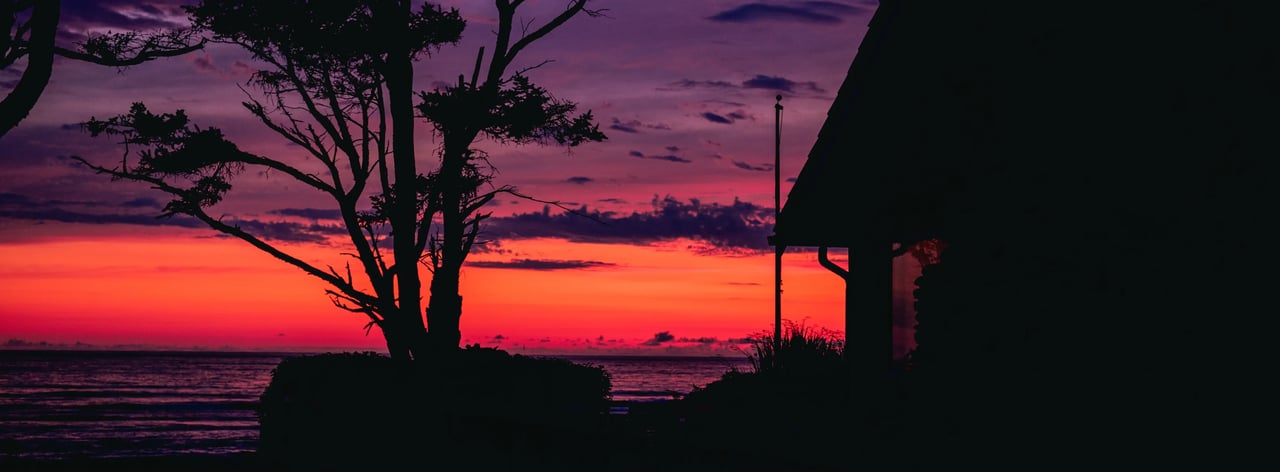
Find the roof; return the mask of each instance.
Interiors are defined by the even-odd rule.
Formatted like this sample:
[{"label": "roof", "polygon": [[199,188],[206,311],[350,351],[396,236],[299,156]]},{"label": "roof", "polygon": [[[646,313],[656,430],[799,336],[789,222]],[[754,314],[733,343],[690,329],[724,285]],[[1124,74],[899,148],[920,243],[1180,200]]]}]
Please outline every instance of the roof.
[{"label": "roof", "polygon": [[[957,49],[930,43],[926,37],[934,37],[946,14],[935,7],[929,13],[912,7],[915,2],[883,2],[874,16],[816,140],[780,214],[773,242],[786,246],[817,246],[846,247],[854,238],[868,235],[868,231],[875,230],[895,241],[927,237],[937,232],[938,185],[946,178],[946,167],[929,150],[952,146],[964,140],[955,124],[960,118],[938,110],[938,101],[956,101],[936,93],[938,69],[957,59],[944,57]],[[935,34],[918,35],[922,29],[933,29]]]},{"label": "roof", "polygon": [[807,159],[781,211],[772,243],[788,246],[847,247],[853,238],[874,237],[900,242],[939,237],[945,230],[946,197],[965,184],[964,174],[980,164],[985,146],[992,141],[988,124],[993,90],[1011,51],[1006,35],[1015,23],[985,8],[960,2],[929,0],[883,1],[874,16]]}]

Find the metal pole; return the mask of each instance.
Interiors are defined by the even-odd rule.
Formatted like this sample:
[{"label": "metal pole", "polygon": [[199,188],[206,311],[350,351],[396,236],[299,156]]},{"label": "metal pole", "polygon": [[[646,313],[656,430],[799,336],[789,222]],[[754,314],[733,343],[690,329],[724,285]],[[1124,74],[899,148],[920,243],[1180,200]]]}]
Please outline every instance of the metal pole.
[{"label": "metal pole", "polygon": [[[781,276],[782,266],[782,256],[785,249],[782,240],[775,240],[775,323],[774,336],[775,346],[780,346],[782,338],[782,280]],[[775,161],[774,165],[775,181],[775,234],[781,207],[781,199],[780,195],[781,187],[780,143],[781,135],[781,114],[783,107],[780,103],[782,96],[777,94],[775,106]]]}]

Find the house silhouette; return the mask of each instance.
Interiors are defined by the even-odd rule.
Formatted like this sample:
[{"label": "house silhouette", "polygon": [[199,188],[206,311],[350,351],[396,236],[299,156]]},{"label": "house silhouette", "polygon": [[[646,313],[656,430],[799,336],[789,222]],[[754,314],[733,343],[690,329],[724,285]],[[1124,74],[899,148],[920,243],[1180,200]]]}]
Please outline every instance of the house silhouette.
[{"label": "house silhouette", "polygon": [[[1280,28],[1274,27],[1278,7],[1257,2],[1131,2],[1084,5],[1063,2],[883,0],[876,12],[816,141],[779,217],[772,244],[785,247],[849,248],[846,282],[846,330],[853,388],[854,465],[895,452],[921,452],[892,459],[927,468],[964,464],[1029,471],[1089,464],[1144,466],[1161,463],[1214,465],[1244,460],[1260,440],[1244,427],[1267,400],[1258,373],[1271,370],[1254,350],[1267,345],[1271,332],[1245,328],[1276,309],[1269,237],[1275,219],[1276,161],[1280,155]],[[917,328],[905,399],[890,379],[892,264],[896,249],[928,238],[946,243],[940,263],[925,268],[916,292]],[[887,418],[886,405],[904,402],[906,414]]]}]

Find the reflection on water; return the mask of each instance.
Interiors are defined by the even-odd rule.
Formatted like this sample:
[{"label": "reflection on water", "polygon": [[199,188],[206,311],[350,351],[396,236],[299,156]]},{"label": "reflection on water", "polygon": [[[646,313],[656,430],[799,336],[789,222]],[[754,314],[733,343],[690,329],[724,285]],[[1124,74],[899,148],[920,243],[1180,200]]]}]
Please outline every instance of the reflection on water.
[{"label": "reflection on water", "polygon": [[[0,457],[58,458],[75,456],[110,457],[186,454],[228,454],[255,450],[258,436],[256,405],[270,378],[271,370],[287,357],[301,355],[274,353],[47,351],[0,351]],[[585,357],[564,356],[575,362],[602,366],[611,374],[614,401],[671,400],[709,383],[731,369],[747,369],[744,358]]]},{"label": "reflection on water", "polygon": [[612,393],[614,401],[642,401],[669,400],[680,397],[697,387],[704,387],[732,369],[746,370],[750,367],[745,357],[710,358],[706,357],[636,357],[626,356],[604,357],[584,357],[564,356],[576,362],[601,366],[610,373],[613,386]]},{"label": "reflection on water", "polygon": [[252,451],[256,446],[258,432],[255,408],[258,397],[269,381],[271,370],[289,354],[223,353],[27,351],[0,351],[0,456],[43,457],[89,456],[104,457],[197,453],[219,454]]}]

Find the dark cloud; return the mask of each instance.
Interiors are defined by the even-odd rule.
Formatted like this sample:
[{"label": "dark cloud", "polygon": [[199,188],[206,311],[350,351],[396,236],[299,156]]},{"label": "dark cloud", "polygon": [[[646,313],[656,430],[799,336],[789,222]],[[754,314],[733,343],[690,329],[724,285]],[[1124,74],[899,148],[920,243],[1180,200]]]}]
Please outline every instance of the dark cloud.
[{"label": "dark cloud", "polygon": [[616,117],[612,119],[609,129],[630,133],[640,133],[642,128],[644,129],[668,131],[672,129],[669,125],[662,123],[646,123],[636,120],[623,121]]},{"label": "dark cloud", "polygon": [[691,163],[692,161],[688,159],[674,155],[648,155],[643,157],[644,159],[661,160],[680,163]]},{"label": "dark cloud", "polygon": [[[144,226],[169,226],[198,229],[208,226],[193,217],[184,215],[162,218],[153,213],[95,213],[67,209],[63,206],[114,207],[97,203],[54,200],[40,201],[19,194],[0,194],[0,218],[86,224],[124,224]],[[257,220],[227,220],[227,222],[263,239],[292,242],[323,242],[330,236],[345,235],[346,231],[338,226],[312,224],[308,225],[289,222],[265,222]],[[157,208],[161,206],[157,201],[144,197],[118,204],[118,208]]]},{"label": "dark cloud", "polygon": [[89,200],[64,200],[60,199],[38,200],[28,196],[14,193],[0,193],[0,207],[6,207],[11,210],[19,210],[36,213],[53,210],[64,210],[68,206],[103,208],[122,208],[126,209],[149,208],[163,208],[162,204],[154,198],[148,197],[140,197],[128,200],[115,204]]},{"label": "dark cloud", "polygon": [[31,199],[24,195],[12,193],[0,193],[0,206],[5,206],[12,205],[16,206],[23,205],[31,204]]},{"label": "dark cloud", "polygon": [[[672,154],[647,155],[640,151],[633,150],[628,153],[628,156],[644,159],[670,161],[668,162],[687,163],[691,163],[692,161],[688,159]],[[671,146],[667,147],[668,152],[671,150]]]},{"label": "dark cloud", "polygon": [[639,133],[635,126],[630,123],[622,123],[618,118],[613,118],[612,123],[608,128],[611,129],[628,133]]},{"label": "dark cloud", "polygon": [[756,282],[727,282],[728,285],[743,286],[757,286],[761,285],[760,283]]},{"label": "dark cloud", "polygon": [[842,17],[866,12],[866,9],[845,4],[825,1],[810,1],[792,5],[784,5],[765,3],[750,3],[721,12],[706,18],[712,21],[734,23],[748,23],[774,21],[781,22],[797,22],[813,24],[837,24],[843,21]]},{"label": "dark cloud", "polygon": [[545,271],[550,270],[583,269],[614,266],[615,264],[598,261],[572,260],[550,260],[528,259],[518,259],[509,261],[486,261],[466,262],[468,266],[483,268],[528,270],[536,270]]},{"label": "dark cloud", "polygon": [[714,337],[707,337],[689,338],[683,337],[676,340],[677,342],[692,343],[710,344],[718,342],[718,339]]},{"label": "dark cloud", "polygon": [[198,70],[214,73],[220,73],[221,71],[213,64],[212,57],[207,54],[195,56],[191,61]]},{"label": "dark cloud", "polygon": [[624,204],[628,201],[623,199],[618,198],[604,198],[596,201],[603,203]]},{"label": "dark cloud", "polygon": [[153,15],[163,15],[164,13],[161,9],[153,5],[142,4],[144,5],[138,5],[137,8],[141,11]]},{"label": "dark cloud", "polygon": [[74,39],[82,38],[85,31],[92,29],[105,29],[115,31],[133,31],[148,32],[157,30],[187,27],[186,13],[181,10],[181,5],[193,3],[185,0],[154,0],[144,3],[128,0],[62,0],[60,24],[63,35]]},{"label": "dark cloud", "polygon": [[675,337],[668,331],[662,331],[655,334],[652,338],[641,343],[642,345],[649,346],[657,346],[663,343],[668,342],[675,340]]},{"label": "dark cloud", "polygon": [[784,180],[787,182],[793,183],[796,182],[797,178],[795,177],[789,177]]},{"label": "dark cloud", "polygon": [[670,152],[679,152],[680,148],[678,146],[670,145],[672,146],[667,146],[663,149],[665,149]]},{"label": "dark cloud", "polygon": [[758,166],[754,166],[750,164],[740,161],[734,160],[732,162],[735,167],[746,170],[752,171],[769,172],[774,170],[773,164],[762,164]]},{"label": "dark cloud", "polygon": [[[815,82],[811,81],[797,81],[785,77],[757,74],[737,84],[724,81],[702,81],[686,79],[670,83],[657,90],[666,91],[700,88],[723,89],[760,89],[780,92],[786,95],[803,94],[820,94],[826,91]],[[715,99],[706,102],[735,106],[745,106],[740,102]]]},{"label": "dark cloud", "polygon": [[491,240],[486,240],[484,241],[476,241],[471,250],[471,254],[490,254],[511,255],[515,253],[511,250],[503,247],[501,241]]},{"label": "dark cloud", "polygon": [[336,209],[302,208],[286,208],[284,209],[273,210],[268,213],[272,214],[286,216],[292,216],[310,219],[319,219],[338,220],[342,218],[341,211]]},{"label": "dark cloud", "polygon": [[741,87],[745,88],[764,89],[788,92],[806,91],[811,92],[821,93],[826,91],[812,81],[804,82],[799,82],[778,76],[757,75],[743,82]]},{"label": "dark cloud", "polygon": [[248,64],[239,60],[232,62],[231,71],[237,72],[243,75],[251,74],[257,70]]},{"label": "dark cloud", "polygon": [[168,218],[158,218],[154,215],[130,214],[99,214],[71,211],[60,208],[41,208],[24,210],[0,209],[0,217],[24,220],[90,224],[125,224],[149,226],[174,226],[188,228],[199,228],[206,227],[203,223],[191,217],[179,216]]},{"label": "dark cloud", "polygon": [[[801,3],[806,8],[819,11],[825,11],[832,14],[843,15],[852,15],[869,11],[864,8],[843,3],[828,1],[806,1]],[[878,5],[878,0],[859,0],[858,3]]]},{"label": "dark cloud", "polygon": [[692,239],[710,247],[704,252],[731,251],[747,251],[756,252],[768,249],[767,237],[772,231],[773,210],[735,199],[731,205],[705,204],[696,199],[685,202],[669,197],[652,199],[652,211],[623,215],[612,212],[591,211],[584,207],[575,214],[567,212],[552,214],[549,207],[544,207],[543,211],[491,218],[484,232],[486,237],[498,239],[517,239],[547,237],[567,239],[571,241],[630,244],[643,244],[684,239]]},{"label": "dark cloud", "polygon": [[256,69],[249,65],[239,60],[233,62],[231,66],[227,67],[220,67],[214,63],[212,56],[207,54],[187,56],[189,60],[197,70],[223,78],[233,78],[246,77],[254,73]]},{"label": "dark cloud", "polygon": [[154,198],[146,197],[139,197],[122,203],[121,206],[128,208],[162,208],[162,204]]},{"label": "dark cloud", "polygon": [[258,220],[236,220],[230,224],[258,237],[264,239],[289,242],[320,243],[326,241],[329,236],[339,236],[347,234],[346,230],[338,226],[313,224],[307,225],[290,222],[266,222]]},{"label": "dark cloud", "polygon": [[640,133],[641,132],[634,127],[623,123],[615,122],[608,127],[608,129],[634,134]]},{"label": "dark cloud", "polygon": [[701,81],[689,79],[682,79],[677,81],[669,83],[663,87],[659,87],[658,90],[670,91],[671,90],[699,88],[736,88],[739,86],[726,81]]},{"label": "dark cloud", "polygon": [[704,112],[702,115],[705,119],[714,123],[728,124],[732,124],[733,120],[724,116],[711,112]]},{"label": "dark cloud", "polygon": [[564,181],[571,183],[583,185],[591,182],[595,180],[588,177],[582,176],[571,176]]},{"label": "dark cloud", "polygon": [[[67,347],[68,345],[64,343],[51,343],[47,341],[29,341],[18,338],[11,338],[3,344],[3,348],[39,348],[62,347]],[[83,345],[83,343],[77,342],[76,345]]]},{"label": "dark cloud", "polygon": [[751,118],[752,117],[742,110],[737,110],[731,112],[722,114],[713,112],[704,112],[701,116],[705,119],[714,123],[725,124],[732,124],[737,121]]}]

